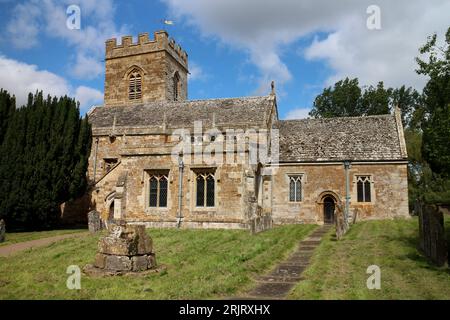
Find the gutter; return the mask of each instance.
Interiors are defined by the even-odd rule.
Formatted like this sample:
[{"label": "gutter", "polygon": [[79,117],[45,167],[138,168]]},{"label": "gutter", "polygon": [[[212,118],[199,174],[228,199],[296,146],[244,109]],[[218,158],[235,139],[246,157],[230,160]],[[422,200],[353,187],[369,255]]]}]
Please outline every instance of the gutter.
[{"label": "gutter", "polygon": [[350,197],[350,193],[349,170],[351,167],[351,162],[347,160],[345,162],[344,160],[345,176],[345,186],[346,190],[345,201],[346,201],[345,208],[345,213],[344,211],[345,219],[345,223],[348,224],[349,213]]},{"label": "gutter", "polygon": [[181,227],[181,223],[183,218],[182,213],[182,187],[183,187],[182,183],[183,177],[184,165],[182,155],[180,155],[179,159],[178,163],[179,162],[178,166],[179,168],[179,186],[178,201],[178,205],[177,224],[176,222],[177,228],[179,228]]},{"label": "gutter", "polygon": [[96,177],[97,161],[97,156],[98,150],[99,138],[97,137],[95,142],[96,144],[94,155],[94,161],[93,178],[93,185],[97,184],[96,183]]}]

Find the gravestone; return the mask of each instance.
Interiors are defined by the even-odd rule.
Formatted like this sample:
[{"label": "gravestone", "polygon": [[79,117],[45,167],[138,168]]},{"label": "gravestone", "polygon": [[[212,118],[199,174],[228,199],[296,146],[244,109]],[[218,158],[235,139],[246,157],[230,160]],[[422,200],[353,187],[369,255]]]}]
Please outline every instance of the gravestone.
[{"label": "gravestone", "polygon": [[428,205],[424,204],[419,206],[418,205],[419,223],[419,245],[420,249],[432,262],[438,266],[443,266],[447,263],[448,255],[446,235],[445,231],[443,214],[436,205]]},{"label": "gravestone", "polygon": [[6,231],[5,223],[3,219],[1,219],[0,222],[0,243],[5,241],[5,237]]},{"label": "gravestone", "polygon": [[93,210],[88,213],[88,227],[90,232],[93,233],[100,231],[103,227],[101,218],[99,212],[95,210]]},{"label": "gravestone", "polygon": [[94,264],[85,266],[85,272],[92,275],[102,274],[107,275],[119,275],[140,272],[155,269],[156,263],[155,255],[153,252],[153,247],[152,240],[145,231],[145,226],[141,225],[129,225],[120,221],[108,226],[108,235],[99,239],[97,252]]},{"label": "gravestone", "polygon": [[346,221],[343,208],[341,204],[340,203],[336,203],[335,212],[335,216],[336,236],[337,240],[340,240],[345,234],[348,231],[349,227],[348,221]]}]

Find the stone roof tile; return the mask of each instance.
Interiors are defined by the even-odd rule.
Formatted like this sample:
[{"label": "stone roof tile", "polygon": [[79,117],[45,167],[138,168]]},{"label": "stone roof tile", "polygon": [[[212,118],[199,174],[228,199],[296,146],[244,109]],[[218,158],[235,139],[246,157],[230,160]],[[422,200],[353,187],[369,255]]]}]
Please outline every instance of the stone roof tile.
[{"label": "stone roof tile", "polygon": [[277,121],[273,126],[279,130],[280,138],[280,150],[279,161],[284,162],[327,161],[339,161],[348,160],[359,161],[396,160],[403,160],[395,115],[381,115],[380,116],[350,117],[316,119],[284,120]]},{"label": "stone roof tile", "polygon": [[202,121],[207,124],[212,124],[213,118],[217,125],[228,123],[235,124],[240,123],[255,124],[259,124],[264,122],[274,103],[274,97],[270,96],[215,99],[182,101],[180,102],[158,101],[141,105],[96,107],[89,114],[89,120],[94,128],[103,128],[113,126],[115,116],[115,125],[119,127],[144,127],[161,126],[165,118],[167,127],[181,127],[193,125],[194,121]]}]

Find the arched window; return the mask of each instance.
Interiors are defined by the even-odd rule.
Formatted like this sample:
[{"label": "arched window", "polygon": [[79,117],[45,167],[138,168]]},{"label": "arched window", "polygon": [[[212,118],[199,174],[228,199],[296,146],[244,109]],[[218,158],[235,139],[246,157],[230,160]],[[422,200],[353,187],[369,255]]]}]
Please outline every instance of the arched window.
[{"label": "arched window", "polygon": [[198,172],[196,179],[196,207],[215,207],[215,180],[214,173],[210,172]]},{"label": "arched window", "polygon": [[155,173],[150,176],[149,185],[149,207],[167,207],[168,185],[168,174],[163,174]]},{"label": "arched window", "polygon": [[142,96],[142,79],[141,75],[137,69],[135,69],[130,73],[129,80],[129,99],[132,100],[136,100],[141,98]]},{"label": "arched window", "polygon": [[173,87],[174,101],[178,101],[179,95],[179,90],[180,80],[178,72],[175,72],[175,73],[173,77]]},{"label": "arched window", "polygon": [[302,176],[300,175],[292,175],[294,176],[289,176],[289,201],[294,202],[300,202],[302,199]]},{"label": "arched window", "polygon": [[360,202],[371,202],[371,177],[369,176],[357,176],[357,201]]}]

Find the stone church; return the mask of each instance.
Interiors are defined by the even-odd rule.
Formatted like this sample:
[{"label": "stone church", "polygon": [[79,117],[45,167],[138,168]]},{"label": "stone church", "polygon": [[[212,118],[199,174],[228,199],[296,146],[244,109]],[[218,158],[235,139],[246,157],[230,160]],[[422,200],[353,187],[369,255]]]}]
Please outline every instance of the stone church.
[{"label": "stone church", "polygon": [[[152,227],[216,228],[236,228],[263,229],[279,224],[302,223],[334,223],[336,205],[344,207],[348,218],[365,219],[381,219],[408,216],[407,155],[400,114],[398,110],[391,114],[376,116],[318,119],[279,120],[274,85],[266,96],[197,100],[188,100],[188,54],[164,31],[157,31],[151,40],[148,33],[140,34],[136,43],[131,36],[123,36],[120,44],[114,39],[106,41],[104,105],[93,107],[88,114],[93,129],[93,141],[89,164],[88,177],[92,187],[89,192],[91,207],[99,212],[104,220],[119,219]],[[269,137],[264,145],[271,150],[267,157],[251,157],[252,135],[262,135]],[[213,162],[198,156],[213,144],[226,146],[221,149],[215,149]],[[200,122],[202,131],[195,128]]]}]

